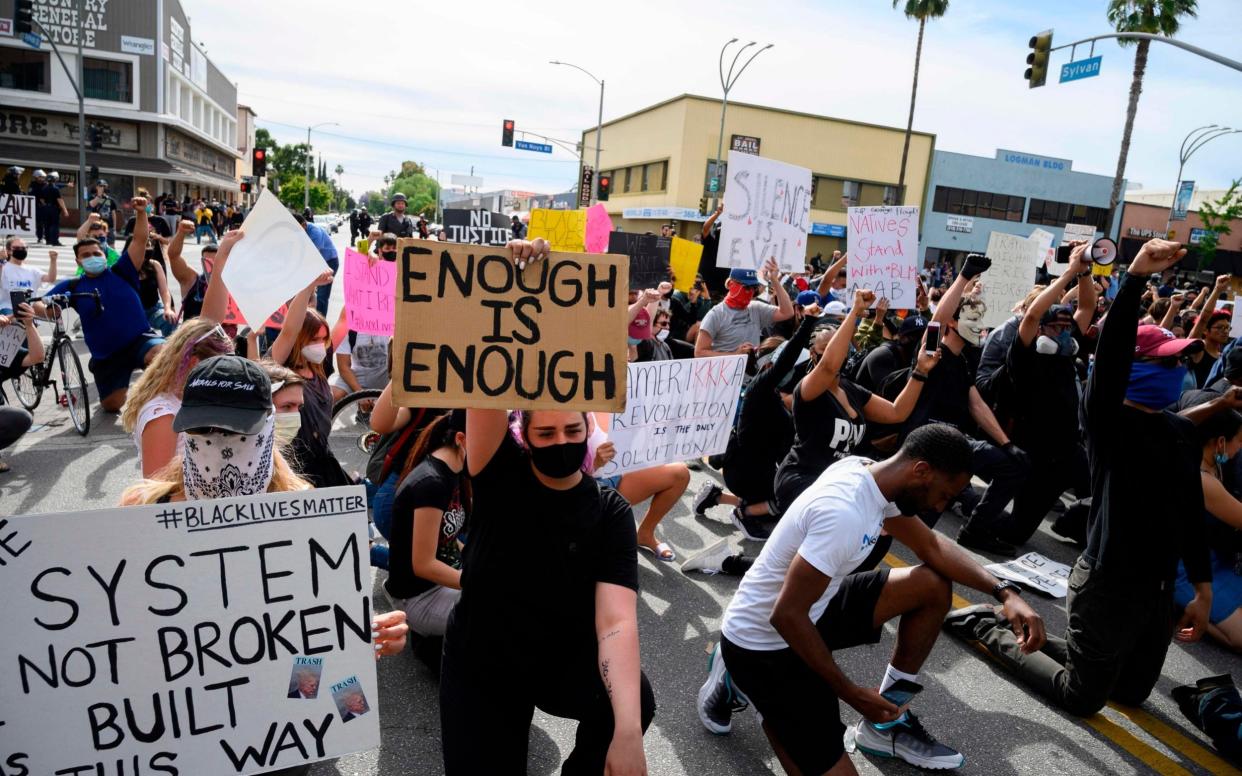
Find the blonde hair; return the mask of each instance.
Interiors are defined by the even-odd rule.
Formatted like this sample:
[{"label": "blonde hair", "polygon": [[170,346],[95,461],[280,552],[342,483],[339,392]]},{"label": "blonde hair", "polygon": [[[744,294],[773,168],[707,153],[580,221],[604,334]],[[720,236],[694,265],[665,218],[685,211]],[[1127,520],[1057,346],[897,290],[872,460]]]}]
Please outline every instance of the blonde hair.
[{"label": "blonde hair", "polygon": [[131,388],[121,411],[122,426],[127,433],[132,433],[136,427],[138,415],[147,402],[161,394],[171,394],[180,398],[189,372],[191,358],[196,357],[201,360],[218,355],[230,354],[234,352],[232,340],[225,341],[209,334],[218,322],[203,318],[195,318],[181,324],[167,340],[160,352]]},{"label": "blonde hair", "polygon": [[[167,464],[153,474],[151,478],[144,479],[125,489],[121,497],[121,506],[128,506],[157,503],[163,500],[185,495],[182,461],[182,456],[177,455]],[[276,446],[272,449],[273,461],[273,475],[266,492],[286,492],[308,490],[312,488],[311,484],[299,476],[292,468]]]}]

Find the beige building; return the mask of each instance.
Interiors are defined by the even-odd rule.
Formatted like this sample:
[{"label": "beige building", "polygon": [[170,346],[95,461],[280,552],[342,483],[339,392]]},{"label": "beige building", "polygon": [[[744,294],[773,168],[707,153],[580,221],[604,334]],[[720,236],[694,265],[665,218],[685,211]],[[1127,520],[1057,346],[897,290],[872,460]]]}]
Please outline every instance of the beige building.
[{"label": "beige building", "polygon": [[[893,204],[920,206],[925,198],[936,136],[916,131],[911,137],[904,196],[898,196],[897,187],[904,133],[902,129],[743,103],[729,102],[725,118],[722,166],[731,147],[810,169],[813,174],[812,225],[807,256],[844,248],[847,206]],[[691,237],[705,218],[699,213],[701,198],[711,202],[710,182],[719,136],[721,100],[685,94],[603,124],[600,170],[612,176],[612,192],[606,206],[616,224],[627,231],[658,231],[659,224],[678,221],[678,235]],[[582,134],[584,157],[591,162],[596,144],[594,127]]]}]

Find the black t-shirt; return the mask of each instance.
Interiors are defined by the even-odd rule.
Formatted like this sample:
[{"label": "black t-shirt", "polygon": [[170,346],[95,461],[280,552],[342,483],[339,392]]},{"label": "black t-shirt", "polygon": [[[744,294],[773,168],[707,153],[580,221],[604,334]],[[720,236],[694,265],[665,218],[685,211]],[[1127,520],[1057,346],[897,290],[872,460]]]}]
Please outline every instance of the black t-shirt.
[{"label": "black t-shirt", "polygon": [[840,403],[832,391],[826,391],[815,399],[809,401],[802,398],[802,387],[800,383],[794,390],[793,409],[795,432],[795,441],[781,466],[781,473],[811,474],[818,475],[840,458],[850,455],[856,445],[862,441],[867,426],[863,409],[872,396],[872,392],[842,377],[840,383],[854,416]]},{"label": "black t-shirt", "polygon": [[1195,383],[1197,387],[1202,388],[1206,387],[1209,375],[1218,358],[1203,350],[1202,355],[1198,362],[1193,362],[1190,366],[1195,378]]},{"label": "black t-shirt", "polygon": [[968,433],[974,426],[969,410],[969,391],[975,381],[974,368],[967,356],[966,348],[959,354],[954,354],[948,347],[941,345],[941,361],[929,374],[915,410],[906,424],[906,433],[927,422],[946,422]]},{"label": "black t-shirt", "polygon": [[878,391],[882,385],[885,378],[894,371],[909,366],[909,361],[903,358],[900,346],[896,341],[888,340],[883,342],[866,355],[859,369],[856,379],[859,385],[872,391]]},{"label": "black t-shirt", "polygon": [[1022,449],[1044,451],[1055,456],[1055,452],[1077,444],[1081,438],[1079,423],[1079,397],[1073,356],[1039,354],[1033,345],[1025,346],[1020,337],[1015,336],[1010,345],[1006,361],[1015,395],[1012,411],[1014,426],[1011,436]]},{"label": "black t-shirt", "polygon": [[32,185],[30,189],[30,194],[36,197],[38,203],[45,206],[56,206],[58,201],[61,197],[59,189],[54,185],[49,182],[41,185]]},{"label": "black t-shirt", "polygon": [[544,665],[595,654],[595,584],[603,582],[638,590],[636,530],[630,505],[617,492],[584,475],[580,483],[567,491],[555,491],[538,483],[527,454],[508,433],[487,466],[472,479],[473,501],[469,534],[463,557],[462,596],[449,619],[446,647],[486,660],[494,660],[496,645],[502,643],[528,660]]},{"label": "black t-shirt", "polygon": [[20,377],[27,367],[21,366],[28,353],[27,347],[22,346],[18,350],[8,366],[0,366],[0,383],[5,383],[13,379]]},{"label": "black t-shirt", "polygon": [[385,585],[387,592],[395,598],[412,598],[434,587],[436,583],[416,576],[412,568],[412,546],[415,510],[419,508],[434,508],[443,512],[441,519],[436,557],[440,561],[454,568],[461,569],[461,556],[457,538],[463,527],[466,517],[461,498],[461,474],[452,471],[444,462],[433,456],[428,456],[406,476],[397,489],[393,506],[390,539],[389,575]]}]

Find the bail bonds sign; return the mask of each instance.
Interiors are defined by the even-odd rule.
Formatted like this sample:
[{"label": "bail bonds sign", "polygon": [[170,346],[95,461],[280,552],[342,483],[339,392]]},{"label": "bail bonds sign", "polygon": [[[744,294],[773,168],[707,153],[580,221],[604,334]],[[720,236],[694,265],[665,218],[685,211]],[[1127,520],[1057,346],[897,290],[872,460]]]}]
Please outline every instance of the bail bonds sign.
[{"label": "bail bonds sign", "polygon": [[365,698],[376,699],[365,492],[358,486],[195,502],[178,502],[95,511],[0,518],[0,612],[5,628],[0,643],[0,774],[249,774],[287,768],[379,746],[378,713],[342,713],[325,687],[352,679]]},{"label": "bail bonds sign", "polygon": [[398,243],[397,310],[393,381],[395,402],[401,406],[513,409],[619,410],[625,405],[626,313],[628,302],[628,259],[620,255],[553,252],[549,259],[517,268],[510,251],[407,239]]}]

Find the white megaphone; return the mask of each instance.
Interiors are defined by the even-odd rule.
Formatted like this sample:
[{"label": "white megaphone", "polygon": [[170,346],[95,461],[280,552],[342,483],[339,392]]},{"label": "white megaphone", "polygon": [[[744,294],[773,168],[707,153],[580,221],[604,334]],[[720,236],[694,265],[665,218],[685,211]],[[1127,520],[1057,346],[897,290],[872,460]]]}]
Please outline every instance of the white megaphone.
[{"label": "white megaphone", "polygon": [[1088,248],[1087,254],[1095,265],[1108,266],[1115,262],[1118,254],[1118,248],[1116,242],[1107,237],[1102,237],[1093,241]]}]

